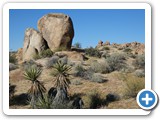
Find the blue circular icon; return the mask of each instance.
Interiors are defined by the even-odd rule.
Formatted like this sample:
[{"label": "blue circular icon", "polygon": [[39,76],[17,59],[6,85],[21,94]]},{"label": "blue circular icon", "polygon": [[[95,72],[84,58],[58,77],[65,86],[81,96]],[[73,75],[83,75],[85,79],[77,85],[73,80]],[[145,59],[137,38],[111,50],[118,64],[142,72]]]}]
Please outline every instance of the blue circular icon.
[{"label": "blue circular icon", "polygon": [[137,96],[137,102],[138,104],[142,109],[149,110],[153,108],[154,108],[157,103],[157,94],[152,90],[148,90],[144,89],[140,91]]}]

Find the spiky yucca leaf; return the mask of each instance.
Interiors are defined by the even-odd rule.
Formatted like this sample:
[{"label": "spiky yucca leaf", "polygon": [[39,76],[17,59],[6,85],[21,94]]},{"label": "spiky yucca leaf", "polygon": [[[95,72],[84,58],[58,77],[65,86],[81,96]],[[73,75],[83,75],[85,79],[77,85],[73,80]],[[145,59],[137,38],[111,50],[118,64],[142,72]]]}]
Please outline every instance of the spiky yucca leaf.
[{"label": "spiky yucca leaf", "polygon": [[66,64],[64,64],[59,61],[53,66],[54,70],[54,75],[55,73],[56,78],[54,82],[55,87],[58,88],[56,87],[63,88],[68,88],[70,83],[69,76],[69,71],[71,70],[71,66],[69,66]]},{"label": "spiky yucca leaf", "polygon": [[30,102],[33,109],[36,108],[36,104],[35,106],[37,100],[39,97],[43,99],[44,99],[43,94],[45,91],[46,93],[46,88],[44,86],[41,82],[37,80],[40,75],[42,71],[40,68],[33,66],[29,67],[29,68],[25,70],[24,74],[23,74],[25,79],[32,81],[32,83],[31,87],[28,91],[28,92],[31,97],[31,98]]},{"label": "spiky yucca leaf", "polygon": [[37,108],[42,109],[51,109],[52,105],[53,99],[49,98],[46,94],[44,97],[44,99],[43,99],[40,97],[39,96],[36,104]]},{"label": "spiky yucca leaf", "polygon": [[26,69],[24,74],[23,74],[25,79],[30,80],[33,82],[36,80],[37,80],[37,79],[40,75],[42,71],[40,68],[31,66],[30,68]]}]

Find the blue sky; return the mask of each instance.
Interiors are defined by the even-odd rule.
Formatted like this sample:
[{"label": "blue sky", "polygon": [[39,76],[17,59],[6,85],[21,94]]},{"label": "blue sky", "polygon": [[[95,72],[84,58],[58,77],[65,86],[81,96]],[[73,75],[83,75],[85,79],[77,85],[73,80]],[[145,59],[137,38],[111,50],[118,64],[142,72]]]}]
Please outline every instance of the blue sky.
[{"label": "blue sky", "polygon": [[24,33],[27,28],[32,28],[37,29],[37,22],[42,16],[47,14],[50,13],[62,13],[66,14],[70,16],[73,22],[75,33],[72,44],[76,43],[77,42],[81,43],[82,47],[84,48],[92,46],[95,47],[97,44],[100,39],[104,42],[108,40],[112,43],[124,43],[137,41],[143,43],[144,43],[145,39],[145,10],[143,9],[110,9],[103,9],[95,10],[97,9],[89,10],[85,9],[81,10],[76,9],[72,10],[67,9],[65,10],[61,9],[57,10],[53,9],[48,9],[44,10],[40,9],[39,10],[33,9],[12,9],[8,12],[10,12],[9,17],[9,34],[10,50],[16,50],[23,47]]}]

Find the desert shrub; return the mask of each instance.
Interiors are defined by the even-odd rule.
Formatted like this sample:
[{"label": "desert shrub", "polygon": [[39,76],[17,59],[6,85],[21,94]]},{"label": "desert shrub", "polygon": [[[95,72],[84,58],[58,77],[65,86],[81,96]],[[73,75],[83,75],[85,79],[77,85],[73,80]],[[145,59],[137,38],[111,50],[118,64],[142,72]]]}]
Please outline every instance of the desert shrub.
[{"label": "desert shrub", "polygon": [[138,77],[145,77],[145,71],[140,69],[141,70],[137,70],[133,73]]},{"label": "desert shrub", "polygon": [[96,57],[100,58],[101,57],[101,53],[96,49],[92,47],[88,48],[85,49],[85,54],[91,56],[92,57]]},{"label": "desert shrub", "polygon": [[11,63],[16,64],[17,62],[17,60],[15,54],[13,54],[9,53],[9,63]]},{"label": "desert shrub", "polygon": [[62,46],[60,47],[59,47],[55,50],[53,51],[55,52],[62,51],[66,51],[67,49],[67,48]]},{"label": "desert shrub", "polygon": [[118,50],[123,50],[125,48],[122,47],[118,47]]},{"label": "desert shrub", "polygon": [[119,71],[125,73],[130,73],[134,72],[134,68],[128,65],[124,65],[122,69]]},{"label": "desert shrub", "polygon": [[22,66],[24,70],[29,69],[31,67],[41,67],[39,66],[34,62],[36,61],[30,60],[28,61],[23,62]]},{"label": "desert shrub", "polygon": [[67,64],[68,63],[68,59],[67,56],[65,56],[61,58],[57,61],[59,61],[63,64]]},{"label": "desert shrub", "polygon": [[35,60],[48,57],[52,57],[53,56],[53,52],[49,49],[47,49],[42,51],[38,54],[34,54],[33,57],[34,61]]},{"label": "desert shrub", "polygon": [[134,60],[132,64],[133,64],[136,69],[145,69],[145,55],[138,55],[135,60]]},{"label": "desert shrub", "polygon": [[33,57],[34,60],[37,60],[43,58],[38,54],[34,54]]},{"label": "desert shrub", "polygon": [[102,62],[100,63],[96,61],[95,61],[91,63],[91,68],[90,66],[91,70],[92,70],[96,73],[109,73],[110,69],[107,63],[108,62]]},{"label": "desert shrub", "polygon": [[134,59],[136,58],[136,55],[132,53],[128,53],[127,56]]},{"label": "desert shrub", "polygon": [[77,66],[76,67],[75,71],[74,76],[83,78],[83,79],[87,80],[91,80],[94,73],[94,71],[90,69],[84,69],[83,66],[79,65]]},{"label": "desert shrub", "polygon": [[89,100],[89,107],[92,109],[100,108],[104,103],[105,101],[101,98],[99,93],[96,91],[94,91],[88,94]]},{"label": "desert shrub", "polygon": [[100,83],[104,83],[105,81],[101,75],[99,74],[93,74],[90,80],[90,81]]},{"label": "desert shrub", "polygon": [[133,97],[134,99],[136,97],[139,91],[145,88],[145,80],[142,78],[140,78],[130,74],[125,74],[127,75],[123,75],[123,79],[125,83],[124,90],[124,97],[127,98]]},{"label": "desert shrub", "polygon": [[102,50],[110,50],[110,48],[106,46],[102,48],[104,49]]},{"label": "desert shrub", "polygon": [[133,51],[129,48],[126,48],[122,51],[124,52],[128,52],[126,53]]},{"label": "desert shrub", "polygon": [[53,52],[49,49],[45,49],[47,50],[43,50],[40,54],[41,57],[43,58],[47,57],[51,57],[53,54]]},{"label": "desert shrub", "polygon": [[75,48],[81,48],[81,44],[78,42],[77,41],[74,45]]},{"label": "desert shrub", "polygon": [[71,83],[73,85],[81,85],[83,83],[78,79],[74,80],[72,80]]},{"label": "desert shrub", "polygon": [[81,64],[79,64],[75,66],[74,69],[74,76],[79,77],[84,77],[85,75],[86,70],[84,68]]},{"label": "desert shrub", "polygon": [[71,66],[75,66],[75,62],[70,60],[69,61],[68,59],[67,64]]},{"label": "desert shrub", "polygon": [[39,109],[69,109],[73,108],[72,104],[69,102],[68,101],[63,103],[64,104],[61,104],[54,102],[54,99],[49,97],[46,95],[45,95],[43,99],[39,97],[36,103],[36,108]]},{"label": "desert shrub", "polygon": [[52,104],[53,100],[52,98],[47,96],[48,95],[44,95],[43,100],[40,96],[36,102],[36,108],[39,109],[51,109],[52,108]]},{"label": "desert shrub", "polygon": [[115,53],[111,55],[109,56],[111,57],[107,57],[106,60],[108,64],[108,68],[109,72],[111,72],[117,70],[119,71],[120,70],[123,68],[127,67],[126,66],[125,61],[124,63],[125,59],[126,59],[124,54],[121,54]]},{"label": "desert shrub", "polygon": [[110,56],[107,51],[101,51],[100,54],[101,52],[101,57],[105,58],[110,57]]},{"label": "desert shrub", "polygon": [[50,67],[54,65],[52,64],[56,64],[58,62],[59,58],[58,56],[53,56],[48,60],[47,67]]}]

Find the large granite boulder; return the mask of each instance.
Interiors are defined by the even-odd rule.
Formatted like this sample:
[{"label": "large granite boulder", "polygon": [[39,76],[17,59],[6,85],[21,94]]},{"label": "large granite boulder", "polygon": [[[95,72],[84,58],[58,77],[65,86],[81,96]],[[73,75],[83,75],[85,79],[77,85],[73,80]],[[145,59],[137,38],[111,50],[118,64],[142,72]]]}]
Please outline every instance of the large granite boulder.
[{"label": "large granite boulder", "polygon": [[74,31],[73,24],[71,18],[67,15],[59,13],[51,13],[53,14],[48,14],[42,17],[38,22],[38,28],[41,33],[43,37],[47,42],[49,47],[53,52],[58,49],[61,48],[68,50],[70,50],[71,49],[72,39],[74,36]]},{"label": "large granite boulder", "polygon": [[26,28],[24,41],[23,52],[23,61],[32,59],[34,56],[34,55],[38,54],[42,51],[46,49],[48,47],[46,42],[43,38],[41,34],[36,30],[32,28],[28,28],[27,30]]}]

